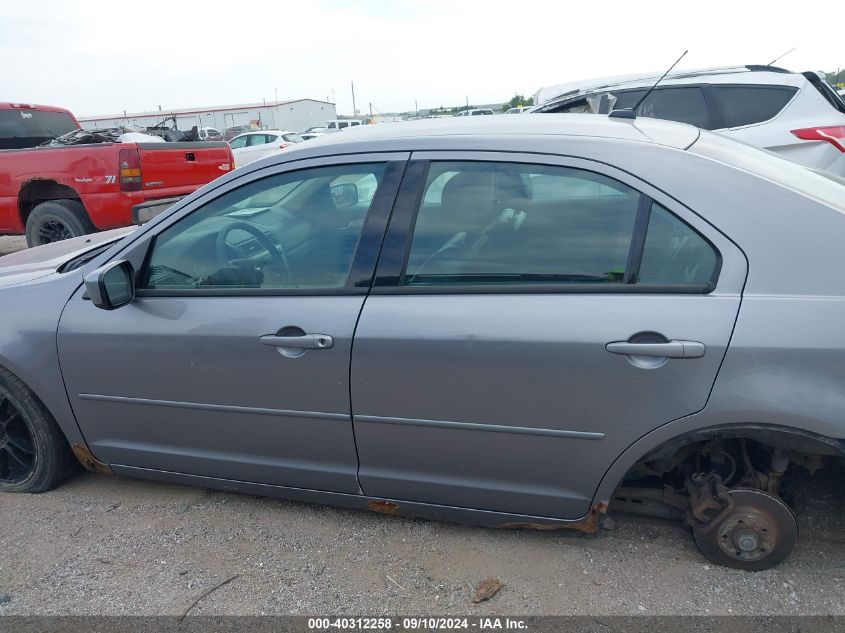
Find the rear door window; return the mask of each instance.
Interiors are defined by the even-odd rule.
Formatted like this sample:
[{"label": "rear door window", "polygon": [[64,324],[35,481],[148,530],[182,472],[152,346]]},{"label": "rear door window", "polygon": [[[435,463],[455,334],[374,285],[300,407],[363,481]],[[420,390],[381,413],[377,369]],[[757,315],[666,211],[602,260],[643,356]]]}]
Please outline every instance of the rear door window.
[{"label": "rear door window", "polygon": [[711,90],[714,98],[722,113],[724,127],[731,128],[754,124],[772,119],[784,108],[797,92],[797,88],[784,86],[728,86],[712,85]]},{"label": "rear door window", "polygon": [[573,283],[622,283],[640,197],[639,193],[624,184],[595,173],[561,167],[505,163],[444,162],[432,164],[415,228],[404,283],[409,285],[456,284]]},{"label": "rear door window", "polygon": [[623,284],[660,285],[710,285],[718,270],[719,255],[711,244],[678,217],[628,185],[598,173],[569,167],[498,162],[432,162],[416,221],[402,284],[406,286],[439,286],[561,284],[601,284],[610,290]]}]

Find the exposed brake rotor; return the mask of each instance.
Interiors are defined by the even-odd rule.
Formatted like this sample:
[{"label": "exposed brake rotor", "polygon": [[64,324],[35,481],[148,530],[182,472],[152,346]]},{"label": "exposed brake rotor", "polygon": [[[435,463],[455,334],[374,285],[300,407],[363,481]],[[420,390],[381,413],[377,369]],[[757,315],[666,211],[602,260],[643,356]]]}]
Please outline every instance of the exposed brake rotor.
[{"label": "exposed brake rotor", "polygon": [[780,498],[756,489],[737,488],[726,491],[733,501],[732,506],[709,523],[693,525],[693,534],[697,545],[703,554],[717,564],[750,571],[758,571],[770,568],[785,559],[793,549],[798,537],[797,523],[791,510]]}]

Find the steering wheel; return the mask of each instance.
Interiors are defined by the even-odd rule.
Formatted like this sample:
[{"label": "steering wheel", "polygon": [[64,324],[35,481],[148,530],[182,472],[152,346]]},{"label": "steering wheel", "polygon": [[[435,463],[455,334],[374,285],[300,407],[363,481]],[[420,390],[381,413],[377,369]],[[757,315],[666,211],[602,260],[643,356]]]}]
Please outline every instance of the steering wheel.
[{"label": "steering wheel", "polygon": [[226,240],[229,234],[236,230],[242,230],[252,235],[255,239],[270,255],[272,260],[284,269],[287,285],[293,285],[291,272],[283,245],[273,238],[260,228],[248,222],[241,220],[234,220],[227,225],[217,234],[216,245],[216,252],[218,263],[221,268],[226,269],[232,266],[228,251],[231,247]]}]

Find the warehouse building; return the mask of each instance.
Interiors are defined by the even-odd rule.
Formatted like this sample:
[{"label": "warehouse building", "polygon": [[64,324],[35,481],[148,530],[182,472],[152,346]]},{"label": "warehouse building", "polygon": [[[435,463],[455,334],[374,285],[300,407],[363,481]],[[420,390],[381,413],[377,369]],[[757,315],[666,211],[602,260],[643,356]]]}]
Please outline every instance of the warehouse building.
[{"label": "warehouse building", "polygon": [[325,125],[326,121],[337,119],[335,104],[311,99],[296,99],[298,100],[275,101],[248,104],[199,108],[161,110],[131,114],[79,117],[80,123],[85,130],[106,129],[131,124],[143,127],[155,126],[167,117],[176,116],[178,130],[190,130],[194,125],[199,128],[210,127],[223,131],[225,128],[251,124],[266,129],[283,129],[299,132],[311,127]]}]

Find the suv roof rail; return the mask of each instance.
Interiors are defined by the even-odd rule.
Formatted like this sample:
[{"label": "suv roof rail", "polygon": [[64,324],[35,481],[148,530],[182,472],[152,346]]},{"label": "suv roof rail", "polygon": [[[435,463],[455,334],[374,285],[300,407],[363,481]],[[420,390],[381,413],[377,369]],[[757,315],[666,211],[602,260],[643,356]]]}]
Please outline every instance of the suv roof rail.
[{"label": "suv roof rail", "polygon": [[764,71],[781,73],[792,74],[792,72],[784,68],[767,65],[758,65],[750,64],[745,66],[749,71]]}]

